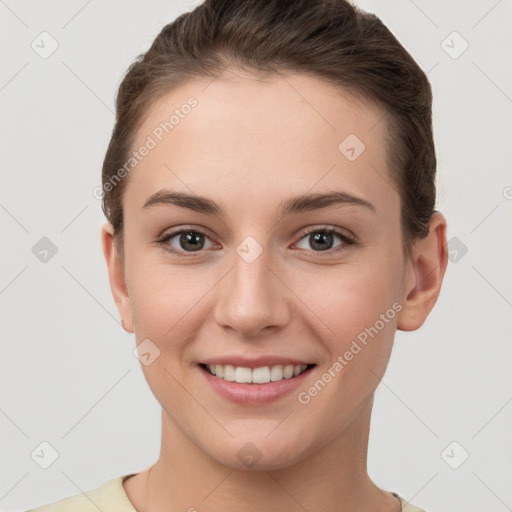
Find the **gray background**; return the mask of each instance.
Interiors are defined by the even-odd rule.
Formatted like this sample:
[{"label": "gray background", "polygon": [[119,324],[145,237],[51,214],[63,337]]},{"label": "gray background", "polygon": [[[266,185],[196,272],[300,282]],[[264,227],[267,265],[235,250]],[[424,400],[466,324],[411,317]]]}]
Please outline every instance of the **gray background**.
[{"label": "gray background", "polygon": [[[160,440],[160,410],[143,377],[138,360],[133,356],[134,337],[122,330],[110,291],[99,236],[104,219],[92,189],[100,185],[100,169],[114,120],[113,99],[122,74],[136,55],[146,50],[162,26],[193,4],[181,1],[24,1],[0,0],[1,67],[0,88],[1,128],[1,164],[0,215],[2,234],[0,276],[1,328],[1,455],[0,510],[21,510],[99,486],[108,478],[142,470],[157,459]],[[424,327],[413,333],[398,333],[390,365],[376,394],[369,453],[369,474],[380,487],[397,492],[428,511],[512,511],[512,401],[511,370],[512,247],[510,239],[512,215],[511,133],[512,90],[510,65],[512,1],[373,0],[358,4],[378,14],[429,75],[435,95],[434,119],[439,166],[439,208],[448,218],[451,259],[440,299]],[[45,30],[60,46],[45,60],[30,47]],[[43,447],[44,457],[30,456],[45,440],[58,452],[58,458],[46,470],[39,466],[51,452]],[[36,255],[45,236],[58,248],[44,263]],[[44,49],[51,49],[51,39],[45,39]]]}]

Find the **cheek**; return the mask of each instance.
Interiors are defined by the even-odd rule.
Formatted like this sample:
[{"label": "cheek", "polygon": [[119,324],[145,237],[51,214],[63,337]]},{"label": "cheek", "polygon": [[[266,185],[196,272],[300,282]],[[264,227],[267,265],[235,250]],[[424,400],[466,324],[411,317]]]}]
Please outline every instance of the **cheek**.
[{"label": "cheek", "polygon": [[178,412],[187,410],[191,405],[186,403],[189,397],[180,384],[185,366],[183,359],[187,347],[198,335],[198,330],[202,324],[201,313],[201,298],[206,294],[209,282],[205,281],[206,277],[192,271],[174,266],[151,262],[149,258],[145,261],[133,258],[130,302],[134,320],[135,336],[138,344],[147,339],[151,340],[157,348],[158,355],[150,365],[141,365],[144,375],[153,394],[166,411],[171,412],[176,423],[182,421]]},{"label": "cheek", "polygon": [[[386,313],[399,298],[400,278],[397,265],[392,263],[393,259],[383,256],[374,258],[367,264],[358,263],[344,265],[316,272],[305,279],[297,280],[295,290],[304,303],[313,311],[318,318],[318,323],[323,323],[325,327],[324,331],[332,340],[333,348],[341,348],[366,328],[374,325],[379,319],[381,315]],[[396,312],[392,309],[386,318],[392,325],[396,322]]]},{"label": "cheek", "polygon": [[186,341],[187,337],[192,337],[199,324],[198,315],[202,314],[201,301],[215,285],[219,278],[205,267],[201,270],[196,266],[183,266],[164,264],[160,261],[152,263],[151,259],[133,258],[131,266],[127,269],[131,278],[129,293],[136,335],[139,341],[145,338],[154,339],[158,344],[171,339],[179,343]]},{"label": "cheek", "polygon": [[308,279],[308,284],[304,284],[301,291],[304,301],[315,314],[314,324],[317,337],[329,351],[330,359],[322,369],[311,388],[302,390],[300,404],[308,404],[303,410],[312,417],[323,418],[327,415],[331,416],[333,432],[348,422],[356,409],[371,396],[385,372],[392,348],[398,312],[402,306],[397,302],[398,292],[397,275],[399,270],[392,265],[393,258],[377,258],[378,264],[345,266],[323,275],[317,274],[315,279]]}]

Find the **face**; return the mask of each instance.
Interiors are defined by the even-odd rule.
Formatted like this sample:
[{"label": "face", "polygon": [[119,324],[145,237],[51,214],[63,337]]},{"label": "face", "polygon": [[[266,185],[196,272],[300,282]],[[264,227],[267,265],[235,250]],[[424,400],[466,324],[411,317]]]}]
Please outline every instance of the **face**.
[{"label": "face", "polygon": [[[244,469],[243,450],[261,454],[260,468],[287,467],[341,437],[371,400],[387,364],[407,292],[414,283],[414,273],[403,255],[400,222],[400,198],[391,181],[387,160],[383,113],[377,106],[358,101],[319,79],[301,74],[288,74],[267,79],[227,74],[214,80],[195,80],[179,87],[154,103],[139,131],[134,151],[146,144],[150,148],[131,171],[123,200],[126,297],[117,301],[127,330],[133,330],[149,364],[141,364],[151,390],[163,408],[164,423],[185,435],[202,452],[231,467]],[[173,127],[163,124],[174,114]],[[214,377],[205,366],[213,363]],[[254,380],[268,383],[232,382]]]}]

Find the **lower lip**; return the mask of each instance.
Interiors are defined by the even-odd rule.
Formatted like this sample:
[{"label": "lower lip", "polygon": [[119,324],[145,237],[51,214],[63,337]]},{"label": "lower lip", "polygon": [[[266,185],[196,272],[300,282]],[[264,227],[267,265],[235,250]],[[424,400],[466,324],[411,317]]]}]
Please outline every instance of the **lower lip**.
[{"label": "lower lip", "polygon": [[238,404],[245,405],[259,405],[273,402],[297,389],[307,379],[314,367],[309,368],[298,376],[273,382],[263,384],[245,383],[239,383],[225,380],[213,375],[207,370],[199,365],[199,369],[207,381],[218,394],[227,399]]}]

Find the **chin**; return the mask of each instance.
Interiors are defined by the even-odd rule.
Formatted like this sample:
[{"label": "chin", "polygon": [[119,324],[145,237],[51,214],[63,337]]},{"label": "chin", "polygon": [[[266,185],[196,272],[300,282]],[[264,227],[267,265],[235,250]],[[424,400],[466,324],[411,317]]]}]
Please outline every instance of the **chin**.
[{"label": "chin", "polygon": [[220,464],[235,470],[244,471],[268,471],[281,470],[290,467],[299,462],[307,456],[307,450],[305,446],[304,439],[286,439],[287,442],[282,438],[277,437],[273,440],[266,439],[265,434],[260,433],[254,436],[246,435],[237,439],[230,439],[229,446],[224,445],[219,447],[213,451],[209,450],[209,455]]}]

